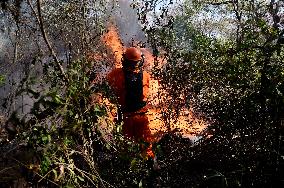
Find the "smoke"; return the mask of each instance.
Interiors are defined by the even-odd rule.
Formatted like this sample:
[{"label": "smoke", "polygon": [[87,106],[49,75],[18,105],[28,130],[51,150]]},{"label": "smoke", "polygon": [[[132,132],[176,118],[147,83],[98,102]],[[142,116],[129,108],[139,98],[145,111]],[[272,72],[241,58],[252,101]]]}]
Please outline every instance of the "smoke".
[{"label": "smoke", "polygon": [[[4,33],[0,32],[0,67],[2,67],[4,62],[5,62],[6,59],[7,61],[7,57],[9,53],[9,43],[10,45],[8,38]],[[1,70],[0,73],[1,75]]]},{"label": "smoke", "polygon": [[2,33],[0,33],[0,53],[2,54],[6,45],[7,41],[4,37]]},{"label": "smoke", "polygon": [[[24,76],[23,72],[27,69],[31,69],[30,64],[33,58],[40,52],[45,56],[47,55],[46,46],[43,42],[37,30],[36,33],[30,33],[30,30],[25,30],[19,35],[18,50],[18,56],[16,62],[12,64],[14,57],[15,33],[13,29],[13,32],[7,33],[7,31],[0,32],[0,75],[5,75],[6,79],[5,84],[0,87],[0,113],[5,114],[9,113],[7,107],[3,107],[6,98],[10,96],[13,97],[11,94],[15,93],[17,88]],[[109,12],[113,20],[106,20],[110,23],[113,21],[117,27],[121,40],[125,46],[131,46],[133,41],[137,42],[146,43],[146,38],[138,19],[138,17],[135,10],[131,8],[131,1],[123,0],[119,0],[116,7]],[[20,109],[21,113],[27,113],[33,102],[31,100],[27,95],[13,100],[12,110],[18,109],[20,106],[25,105],[25,107]],[[49,33],[50,40],[52,41],[53,45],[56,49],[58,55],[61,59],[65,59],[65,50],[62,39],[52,35],[58,34],[54,31]],[[26,19],[31,21],[30,26],[35,27],[34,19],[31,15],[30,9],[24,2],[21,8],[22,8],[22,12],[26,12],[21,19]],[[14,25],[9,22],[10,17],[3,17],[0,25],[15,29]],[[71,42],[77,36],[73,37],[74,32],[69,31],[69,28],[66,32],[70,37]],[[39,70],[42,65],[37,65],[38,61],[33,68],[32,74],[38,70]],[[47,58],[41,62],[43,62],[47,62]],[[41,47],[41,51],[37,49]],[[68,23],[65,24],[69,27]],[[55,41],[53,37],[57,39]]]},{"label": "smoke", "polygon": [[145,43],[148,41],[147,40],[140,24],[139,23],[138,17],[135,10],[131,6],[131,1],[124,0],[120,0],[119,2],[118,0],[118,6],[114,15],[114,19],[119,31],[121,39],[125,46],[131,46],[131,45],[133,41],[138,42]]}]

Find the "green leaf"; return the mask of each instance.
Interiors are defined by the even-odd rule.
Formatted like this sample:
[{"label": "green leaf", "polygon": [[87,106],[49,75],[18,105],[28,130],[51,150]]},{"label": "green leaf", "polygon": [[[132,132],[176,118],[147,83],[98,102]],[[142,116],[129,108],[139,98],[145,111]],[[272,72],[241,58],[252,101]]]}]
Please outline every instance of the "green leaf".
[{"label": "green leaf", "polygon": [[0,85],[4,84],[5,80],[5,76],[4,75],[0,75]]},{"label": "green leaf", "polygon": [[135,157],[131,162],[131,168],[135,167],[137,163],[137,159]]},{"label": "green leaf", "polygon": [[52,169],[52,171],[54,175],[54,179],[56,180],[58,176],[57,171],[54,169]]},{"label": "green leaf", "polygon": [[76,177],[81,181],[84,182],[84,178],[79,176]]},{"label": "green leaf", "polygon": [[138,184],[139,188],[140,188],[144,187],[143,186],[142,180],[140,180],[139,185]]}]

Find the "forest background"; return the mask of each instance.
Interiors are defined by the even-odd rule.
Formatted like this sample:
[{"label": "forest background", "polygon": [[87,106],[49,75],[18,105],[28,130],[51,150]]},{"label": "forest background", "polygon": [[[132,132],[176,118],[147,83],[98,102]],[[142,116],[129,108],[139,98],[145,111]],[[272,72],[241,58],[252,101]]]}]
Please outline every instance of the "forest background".
[{"label": "forest background", "polygon": [[[166,1],[152,0],[146,1],[78,0],[2,0],[0,11],[0,81],[1,123],[0,152],[0,186],[5,187],[18,187],[30,185],[44,187],[215,187],[284,187],[284,147],[283,143],[284,93],[284,28],[284,2],[280,0],[223,0],[200,0]],[[153,78],[159,82],[160,98],[163,104],[160,111],[164,128],[163,133],[153,147],[157,157],[154,161],[143,157],[139,152],[139,146],[121,135],[121,125],[113,123],[110,113],[116,107],[102,102],[91,103],[91,95],[98,93],[109,99],[114,97],[104,80],[104,76],[120,58],[113,43],[108,43],[105,37],[112,32],[117,33],[122,48],[134,45],[142,47],[151,55],[152,65],[149,69]],[[206,127],[203,131],[195,134],[195,140],[184,136],[183,132],[172,128],[182,115],[183,108],[190,109],[192,117],[205,121]],[[112,127],[110,140],[102,127]],[[195,122],[189,120],[186,126],[190,129]]]}]

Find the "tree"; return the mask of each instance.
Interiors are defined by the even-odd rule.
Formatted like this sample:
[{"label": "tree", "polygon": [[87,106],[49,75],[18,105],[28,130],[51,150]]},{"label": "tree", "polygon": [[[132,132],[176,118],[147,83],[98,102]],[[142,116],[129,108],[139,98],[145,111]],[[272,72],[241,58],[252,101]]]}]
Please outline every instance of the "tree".
[{"label": "tree", "polygon": [[[279,1],[211,1],[185,1],[173,11],[167,8],[168,4],[163,5],[158,15],[155,8],[151,9],[157,1],[152,1],[144,4],[144,7],[138,10],[140,14],[144,15],[142,21],[153,49],[159,51],[167,61],[164,67],[156,70],[156,75],[170,92],[173,97],[174,104],[178,104],[178,98],[182,93],[188,101],[182,105],[189,105],[200,115],[207,118],[209,125],[200,142],[195,148],[201,147],[203,151],[197,150],[196,155],[208,162],[208,167],[224,172],[226,176],[236,182],[241,181],[236,177],[231,177],[231,173],[236,173],[240,170],[246,180],[241,182],[242,186],[277,185],[281,178],[278,169],[284,167],[279,164],[282,151],[279,150],[281,137],[283,130],[280,123],[283,116],[283,55],[282,32],[283,23],[280,10],[283,2]],[[276,179],[269,178],[266,174],[270,169],[274,169],[268,173]],[[148,26],[150,17],[153,25]],[[251,176],[258,177],[253,180]],[[268,158],[269,162],[265,162]]]},{"label": "tree", "polygon": [[[105,186],[106,182],[101,179],[96,164],[96,152],[101,147],[107,145],[101,136],[98,127],[100,123],[99,119],[106,117],[106,110],[103,104],[90,104],[90,96],[92,92],[88,72],[92,67],[93,63],[103,64],[105,62],[89,62],[87,55],[96,51],[104,52],[105,48],[99,41],[106,25],[106,20],[109,16],[111,10],[115,3],[110,1],[40,1],[6,1],[2,3],[1,18],[4,37],[11,31],[10,42],[6,45],[9,52],[5,58],[5,67],[13,66],[19,69],[18,75],[10,69],[10,76],[8,73],[6,85],[11,82],[5,113],[9,118],[5,123],[6,129],[13,132],[13,137],[0,143],[5,148],[15,146],[19,151],[24,152],[21,156],[16,156],[9,152],[9,161],[7,155],[1,156],[1,160],[8,160],[8,163],[0,167],[3,172],[7,169],[12,169],[10,165],[23,167],[27,179],[35,184],[58,186],[71,185],[79,187],[84,186]],[[24,160],[25,152],[28,153],[29,158]]]}]

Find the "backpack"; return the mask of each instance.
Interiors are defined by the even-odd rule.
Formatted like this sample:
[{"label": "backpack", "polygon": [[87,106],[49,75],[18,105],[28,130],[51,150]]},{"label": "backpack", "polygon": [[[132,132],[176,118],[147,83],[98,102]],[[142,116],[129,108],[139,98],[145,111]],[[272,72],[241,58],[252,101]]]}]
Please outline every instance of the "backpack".
[{"label": "backpack", "polygon": [[127,71],[124,71],[125,79],[125,90],[126,88],[125,104],[126,104],[123,111],[128,112],[134,112],[139,110],[145,106],[147,102],[143,101],[143,73],[142,69],[138,72],[140,73],[135,73]]}]

